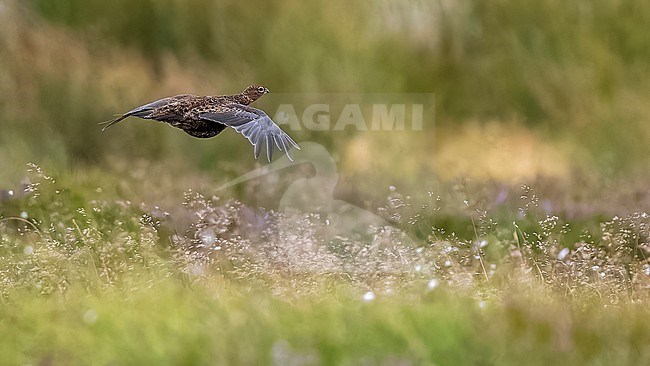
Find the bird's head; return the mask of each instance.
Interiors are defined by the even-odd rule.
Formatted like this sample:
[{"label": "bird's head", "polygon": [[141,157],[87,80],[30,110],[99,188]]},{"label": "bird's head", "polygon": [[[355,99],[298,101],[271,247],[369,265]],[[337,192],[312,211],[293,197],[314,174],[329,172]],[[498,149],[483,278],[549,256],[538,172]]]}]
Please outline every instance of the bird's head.
[{"label": "bird's head", "polygon": [[255,101],[256,100],[262,96],[267,93],[269,93],[269,90],[265,87],[260,85],[252,84],[247,87],[242,93],[244,95],[251,99],[251,101]]}]

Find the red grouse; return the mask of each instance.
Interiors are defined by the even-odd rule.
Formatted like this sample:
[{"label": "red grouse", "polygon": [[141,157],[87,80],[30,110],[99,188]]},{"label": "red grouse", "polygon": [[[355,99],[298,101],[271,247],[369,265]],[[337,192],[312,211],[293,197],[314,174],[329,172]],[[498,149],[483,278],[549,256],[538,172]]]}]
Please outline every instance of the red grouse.
[{"label": "red grouse", "polygon": [[214,96],[201,96],[186,94],[164,98],[136,108],[124,114],[113,120],[105,122],[106,126],[101,131],[131,116],[154,120],[167,123],[174,127],[181,129],[193,137],[202,138],[208,138],[216,136],[227,127],[231,127],[248,139],[254,147],[254,155],[256,159],[260,156],[263,146],[266,145],[266,156],[270,163],[272,157],[274,146],[285,152],[288,158],[293,160],[288,151],[293,147],[300,149],[296,142],[276,125],[264,111],[248,106],[253,102],[270,91],[266,88],[258,85],[250,85],[243,92],[234,95]]}]

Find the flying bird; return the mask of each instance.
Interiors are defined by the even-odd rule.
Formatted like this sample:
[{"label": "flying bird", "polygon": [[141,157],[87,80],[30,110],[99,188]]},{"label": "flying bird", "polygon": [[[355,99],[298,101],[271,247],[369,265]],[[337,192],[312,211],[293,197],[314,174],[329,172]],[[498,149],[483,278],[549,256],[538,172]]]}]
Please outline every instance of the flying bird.
[{"label": "flying bird", "polygon": [[102,131],[131,116],[163,122],[180,129],[192,136],[198,138],[210,138],[216,136],[227,127],[231,127],[248,139],[254,147],[254,155],[256,160],[261,154],[265,145],[267,158],[270,163],[275,146],[286,154],[289,160],[293,161],[289,151],[293,147],[300,149],[298,145],[292,138],[279,128],[264,111],[248,106],[253,102],[269,92],[268,88],[254,84],[249,86],[239,94],[218,96],[200,96],[188,94],[178,95],[161,99],[136,108],[114,119],[100,124],[105,124]]}]

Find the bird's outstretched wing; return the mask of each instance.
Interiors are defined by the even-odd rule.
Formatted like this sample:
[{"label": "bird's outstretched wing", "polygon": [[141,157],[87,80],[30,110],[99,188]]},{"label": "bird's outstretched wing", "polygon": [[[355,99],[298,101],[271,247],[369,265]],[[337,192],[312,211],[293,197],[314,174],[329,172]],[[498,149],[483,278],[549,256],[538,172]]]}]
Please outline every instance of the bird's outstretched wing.
[{"label": "bird's outstretched wing", "polygon": [[266,154],[270,163],[275,145],[280,151],[284,151],[289,160],[293,161],[289,151],[293,147],[300,149],[298,145],[292,138],[279,128],[264,111],[244,105],[234,103],[215,108],[215,109],[199,113],[199,118],[206,121],[220,123],[231,127],[248,139],[254,147],[254,155],[256,159],[261,155],[263,145],[266,145]]}]

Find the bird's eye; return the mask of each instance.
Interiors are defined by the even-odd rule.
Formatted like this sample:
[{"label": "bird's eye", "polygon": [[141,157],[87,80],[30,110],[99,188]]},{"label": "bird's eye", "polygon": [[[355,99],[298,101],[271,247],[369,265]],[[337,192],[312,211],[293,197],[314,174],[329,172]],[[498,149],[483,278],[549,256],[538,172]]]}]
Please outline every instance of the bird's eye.
[{"label": "bird's eye", "polygon": [[260,86],[260,87],[257,88],[258,92],[263,93],[265,90],[265,88]]}]

